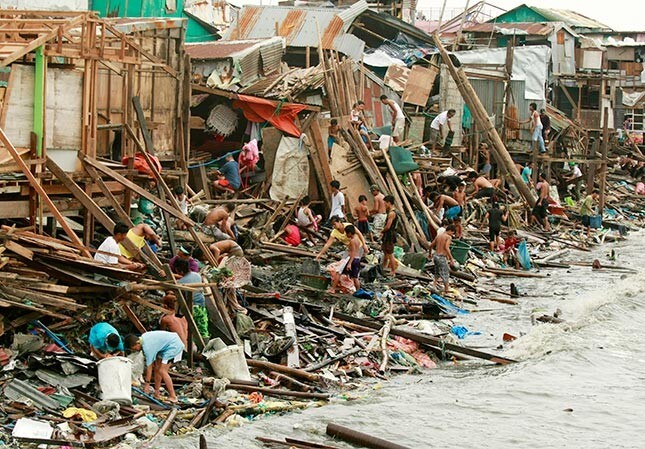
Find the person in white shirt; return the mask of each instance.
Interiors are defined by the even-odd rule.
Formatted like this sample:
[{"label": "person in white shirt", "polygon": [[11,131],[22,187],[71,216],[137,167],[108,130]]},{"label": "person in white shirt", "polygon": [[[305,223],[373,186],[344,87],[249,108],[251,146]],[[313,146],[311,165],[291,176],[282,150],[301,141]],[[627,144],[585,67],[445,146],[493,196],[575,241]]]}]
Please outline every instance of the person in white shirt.
[{"label": "person in white shirt", "polygon": [[385,95],[381,95],[380,99],[383,104],[387,105],[390,109],[392,116],[391,129],[392,127],[391,135],[395,143],[399,143],[400,139],[404,132],[405,122],[405,118],[402,110],[399,104]]},{"label": "person in white shirt", "polygon": [[455,115],[456,111],[453,109],[449,109],[438,114],[434,119],[431,124],[430,136],[430,140],[432,144],[432,150],[434,151],[437,143],[442,143],[444,136],[448,134],[444,132],[444,127],[447,127],[449,132],[452,131],[451,122],[451,118]]},{"label": "person in white shirt", "polygon": [[340,182],[334,179],[330,184],[332,192],[331,211],[329,217],[337,216],[340,218],[345,218],[345,199],[344,195],[340,190]]},{"label": "person in white shirt", "polygon": [[114,236],[107,237],[98,248],[94,256],[94,260],[105,264],[114,265],[122,264],[124,269],[138,271],[145,268],[145,265],[140,263],[134,262],[123,256],[120,251],[119,244],[126,239],[129,228],[125,223],[117,223],[114,228],[113,232]]}]

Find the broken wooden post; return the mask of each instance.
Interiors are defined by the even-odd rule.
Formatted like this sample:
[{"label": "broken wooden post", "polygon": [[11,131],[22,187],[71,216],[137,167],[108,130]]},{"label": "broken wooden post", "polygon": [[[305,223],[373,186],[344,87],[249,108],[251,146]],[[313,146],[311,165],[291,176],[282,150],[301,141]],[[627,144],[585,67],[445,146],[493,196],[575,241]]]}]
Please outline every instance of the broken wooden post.
[{"label": "broken wooden post", "polygon": [[491,148],[494,152],[497,160],[505,167],[516,187],[522,196],[531,207],[535,205],[536,199],[523,179],[514,162],[503,143],[497,131],[489,119],[485,108],[479,99],[462,68],[456,68],[442,44],[438,35],[433,33],[434,41],[451,75],[455,81],[461,94],[472,113],[477,125],[488,137],[492,144]]},{"label": "broken wooden post", "polygon": [[329,436],[340,439],[346,442],[357,444],[361,446],[373,449],[410,449],[409,447],[400,445],[368,434],[364,433],[333,423],[329,423],[326,428],[326,432]]}]

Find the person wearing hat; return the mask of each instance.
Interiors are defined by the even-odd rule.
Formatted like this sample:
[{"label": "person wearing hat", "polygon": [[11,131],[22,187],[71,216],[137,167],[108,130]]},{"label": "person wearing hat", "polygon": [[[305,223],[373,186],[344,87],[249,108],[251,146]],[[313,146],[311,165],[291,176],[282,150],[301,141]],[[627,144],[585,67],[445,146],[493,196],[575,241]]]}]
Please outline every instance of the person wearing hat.
[{"label": "person wearing hat", "polygon": [[179,276],[176,270],[176,262],[179,260],[184,260],[188,263],[190,271],[198,273],[199,271],[199,264],[197,260],[192,257],[192,248],[182,245],[179,249],[176,255],[170,259],[168,263],[176,279]]},{"label": "person wearing hat", "polygon": [[[228,153],[225,157],[226,162],[221,166],[217,172],[219,177],[223,177],[223,180],[221,179],[213,183],[214,188],[219,191],[231,191],[229,190],[237,191],[241,185],[241,179],[239,171],[239,166],[232,153]],[[223,185],[220,181],[226,180],[228,185]]]},{"label": "person wearing hat", "polygon": [[373,185],[369,188],[374,198],[374,206],[369,212],[373,219],[373,234],[377,236],[381,234],[384,228],[386,221],[387,217],[386,212],[386,206],[384,200],[385,197],[377,185]]},{"label": "person wearing hat", "polygon": [[90,346],[91,354],[100,360],[115,355],[122,355],[124,352],[123,342],[119,333],[113,326],[105,322],[100,322],[93,326],[89,333],[88,339]]}]

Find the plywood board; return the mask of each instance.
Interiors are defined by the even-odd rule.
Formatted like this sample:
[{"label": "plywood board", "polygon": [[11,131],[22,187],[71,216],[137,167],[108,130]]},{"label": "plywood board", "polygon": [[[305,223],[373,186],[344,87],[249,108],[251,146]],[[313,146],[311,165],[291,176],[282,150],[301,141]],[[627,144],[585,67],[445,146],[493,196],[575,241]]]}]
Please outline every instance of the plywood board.
[{"label": "plywood board", "polygon": [[332,177],[340,182],[342,191],[345,195],[346,205],[346,213],[350,213],[358,203],[358,195],[365,194],[370,202],[372,197],[369,190],[370,185],[361,164],[355,156],[352,150],[345,146],[334,144],[332,148],[332,156],[330,166]]},{"label": "plywood board", "polygon": [[406,83],[404,92],[401,100],[405,103],[421,106],[426,106],[436,78],[438,71],[436,68],[426,68],[419,66],[413,66]]},{"label": "plywood board", "polygon": [[389,66],[384,79],[384,83],[398,93],[404,92],[411,71],[412,70],[405,66],[394,65]]},{"label": "plywood board", "polygon": [[[83,76],[82,72],[71,69],[48,68],[46,84],[46,138],[45,143],[47,149],[81,149],[82,88]],[[3,126],[9,138],[16,147],[30,147],[30,136],[33,129],[34,83],[34,67],[13,64],[11,68],[13,74],[10,87],[12,91],[6,106],[8,108],[6,122]]]}]

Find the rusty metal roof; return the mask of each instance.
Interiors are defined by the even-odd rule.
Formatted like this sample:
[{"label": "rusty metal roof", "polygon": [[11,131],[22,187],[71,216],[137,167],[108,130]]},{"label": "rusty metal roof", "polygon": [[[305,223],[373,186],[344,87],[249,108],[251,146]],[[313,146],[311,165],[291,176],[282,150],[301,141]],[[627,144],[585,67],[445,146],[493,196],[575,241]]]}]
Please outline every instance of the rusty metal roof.
[{"label": "rusty metal roof", "polygon": [[189,44],[185,46],[187,55],[188,54],[191,59],[201,59],[205,60],[212,59],[221,59],[233,56],[246,50],[248,50],[265,42],[265,39],[253,39],[249,40],[229,41],[219,41],[207,43]]},{"label": "rusty metal roof", "polygon": [[463,29],[463,32],[488,33],[494,32],[498,29],[506,29],[510,30],[515,29],[523,31],[530,35],[534,35],[547,36],[551,34],[554,29],[554,24],[547,22],[516,22],[514,23],[482,23],[469,25]]},{"label": "rusty metal roof", "polygon": [[323,48],[342,50],[350,56],[360,60],[364,46],[357,42],[357,47],[345,45],[342,38],[348,31],[350,26],[357,16],[369,8],[365,0],[361,0],[347,9],[327,8],[306,8],[275,6],[244,6],[233,18],[233,22],[224,37],[225,40],[244,39],[259,39],[272,37],[277,35],[285,38],[287,46],[296,47],[318,47],[322,43]]}]

